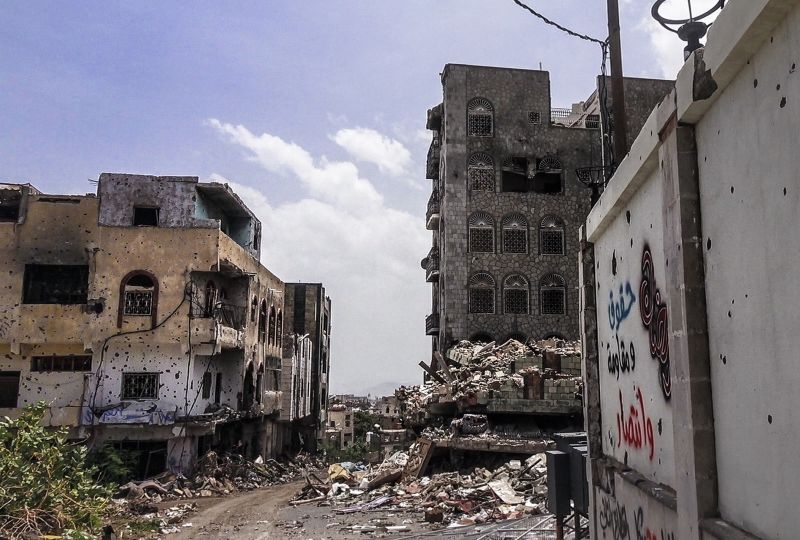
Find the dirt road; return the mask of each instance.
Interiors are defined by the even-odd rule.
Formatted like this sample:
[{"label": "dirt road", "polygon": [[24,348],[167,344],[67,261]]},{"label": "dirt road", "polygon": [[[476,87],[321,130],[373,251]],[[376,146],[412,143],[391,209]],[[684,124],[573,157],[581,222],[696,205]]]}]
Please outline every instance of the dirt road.
[{"label": "dirt road", "polygon": [[204,540],[225,539],[258,540],[274,538],[282,538],[286,536],[274,526],[278,519],[278,511],[287,506],[288,502],[305,483],[305,479],[292,483],[262,488],[232,497],[212,500],[204,499],[197,500],[199,511],[187,519],[183,524],[192,523],[191,527],[184,526],[180,533],[171,534],[166,537],[170,540]]}]

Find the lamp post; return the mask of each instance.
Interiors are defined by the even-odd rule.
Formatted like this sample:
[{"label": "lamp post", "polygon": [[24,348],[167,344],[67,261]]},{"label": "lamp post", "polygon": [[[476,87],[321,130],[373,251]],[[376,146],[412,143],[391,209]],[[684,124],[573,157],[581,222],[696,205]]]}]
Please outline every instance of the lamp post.
[{"label": "lamp post", "polygon": [[698,15],[694,15],[691,0],[687,0],[688,4],[689,17],[684,19],[670,19],[660,14],[660,8],[667,0],[656,0],[651,10],[651,14],[656,21],[663,27],[668,30],[677,34],[681,40],[687,42],[684,52],[684,60],[686,60],[692,52],[701,47],[700,39],[704,37],[710,24],[702,21],[724,7],[725,0],[717,0],[711,8],[704,12]]}]

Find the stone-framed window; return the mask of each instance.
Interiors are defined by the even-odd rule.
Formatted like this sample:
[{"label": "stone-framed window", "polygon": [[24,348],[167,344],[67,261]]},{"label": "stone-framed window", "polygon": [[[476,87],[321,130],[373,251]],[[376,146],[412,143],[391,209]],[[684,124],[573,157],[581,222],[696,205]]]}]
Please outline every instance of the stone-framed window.
[{"label": "stone-framed window", "polygon": [[269,314],[269,318],[268,325],[269,323],[268,332],[268,337],[267,341],[269,345],[275,345],[276,325],[276,311],[274,306],[270,306]]},{"label": "stone-framed window", "polygon": [[252,299],[250,309],[250,322],[255,326],[257,322],[258,308],[258,299],[255,295]]},{"label": "stone-framed window", "polygon": [[526,218],[520,213],[506,215],[501,221],[502,239],[503,253],[527,253],[528,249],[528,224]]},{"label": "stone-framed window", "polygon": [[529,314],[529,284],[527,279],[521,274],[511,274],[504,279],[503,284],[503,301],[505,314]]},{"label": "stone-framed window", "polygon": [[260,308],[258,326],[258,341],[262,343],[266,341],[267,333],[267,305],[266,300],[262,300]]},{"label": "stone-framed window", "polygon": [[278,310],[277,314],[276,325],[276,339],[275,337],[276,344],[279,348],[282,347],[283,319],[282,310]]},{"label": "stone-framed window", "polygon": [[470,216],[468,221],[469,231],[469,251],[475,253],[494,253],[494,219],[488,213],[482,212],[476,212]]},{"label": "stone-framed window", "polygon": [[491,314],[495,313],[495,291],[496,285],[495,281],[489,273],[481,272],[473,275],[469,280],[468,286],[469,294],[469,313],[476,313]]},{"label": "stone-framed window", "polygon": [[557,216],[551,215],[546,215],[540,223],[539,232],[540,254],[549,255],[564,255],[565,251],[564,240],[564,223],[562,219]]},{"label": "stone-framed window", "polygon": [[495,191],[495,171],[493,158],[488,154],[482,152],[478,152],[469,157],[467,168],[469,187],[472,191]]},{"label": "stone-framed window", "polygon": [[542,315],[562,315],[566,313],[566,283],[564,279],[561,275],[555,273],[551,273],[544,276],[540,281],[539,287],[540,297],[540,310]]},{"label": "stone-framed window", "polygon": [[159,373],[132,373],[123,373],[122,382],[122,399],[158,399],[159,379]]},{"label": "stone-framed window", "polygon": [[532,192],[546,194],[559,194],[563,192],[563,167],[559,157],[552,155],[548,155],[538,160],[536,169],[536,173],[533,178]]},{"label": "stone-framed window", "polygon": [[150,316],[152,326],[156,326],[158,295],[158,281],[154,275],[144,270],[135,270],[127,274],[120,282],[120,294],[117,326],[121,328],[123,318],[131,316]]},{"label": "stone-framed window", "polygon": [[494,110],[492,104],[487,99],[480,97],[471,99],[467,106],[467,130],[469,136],[482,137],[489,137],[493,136],[493,114]]}]

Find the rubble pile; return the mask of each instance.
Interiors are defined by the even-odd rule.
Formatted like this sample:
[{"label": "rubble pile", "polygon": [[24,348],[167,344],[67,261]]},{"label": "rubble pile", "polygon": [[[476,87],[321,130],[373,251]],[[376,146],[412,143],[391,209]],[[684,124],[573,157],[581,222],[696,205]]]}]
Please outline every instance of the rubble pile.
[{"label": "rubble pile", "polygon": [[394,393],[404,406],[404,414],[411,422],[420,421],[431,404],[453,402],[462,407],[485,405],[492,399],[534,399],[558,401],[562,405],[571,405],[581,393],[582,385],[580,375],[580,343],[551,339],[525,344],[512,339],[502,344],[475,344],[463,340],[446,352],[447,360],[441,359],[436,373],[438,381],[433,378],[421,386],[401,387]]},{"label": "rubble pile", "polygon": [[[414,444],[409,454],[398,452],[374,468],[345,463],[332,465],[325,480],[309,475],[307,484],[297,495],[291,504],[296,505],[313,504],[331,506],[336,514],[348,514],[366,512],[379,508],[391,513],[414,513],[414,519],[402,523],[426,522],[436,528],[445,526],[456,527],[519,518],[525,515],[546,513],[545,504],[547,496],[545,454],[534,455],[526,459],[512,460],[493,470],[478,466],[464,473],[450,472],[418,477],[410,467],[420,446]],[[357,525],[352,532],[368,532],[357,527],[375,528],[375,525]],[[397,526],[386,533],[407,530],[402,526]]]},{"label": "rubble pile", "polygon": [[164,500],[228,495],[235,492],[250,490],[263,486],[286,483],[302,478],[310,472],[324,466],[320,460],[306,454],[300,454],[292,460],[281,463],[273,459],[250,461],[237,454],[220,456],[213,450],[198,459],[191,478],[178,474],[166,472],[144,481],[132,481],[119,487],[115,497],[135,501],[146,500],[155,503]]}]

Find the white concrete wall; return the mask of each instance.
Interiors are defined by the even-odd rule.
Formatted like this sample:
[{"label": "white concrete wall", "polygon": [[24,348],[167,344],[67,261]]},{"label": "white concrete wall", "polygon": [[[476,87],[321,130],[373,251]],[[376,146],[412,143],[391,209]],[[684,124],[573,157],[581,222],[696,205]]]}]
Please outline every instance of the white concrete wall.
[{"label": "white concrete wall", "polygon": [[799,321],[800,277],[796,269],[800,247],[800,172],[796,150],[800,124],[800,9],[795,7],[739,71],[719,98],[696,125],[705,256],[707,310],[709,331],[720,511],[723,519],[766,538],[797,538],[800,524],[796,503],[800,490],[800,414],[798,354],[800,347]]},{"label": "white concrete wall", "polygon": [[[662,362],[651,353],[651,344],[667,338],[666,328],[656,326],[653,333],[643,322],[648,306],[654,303],[654,294],[663,288],[664,280],[663,232],[661,174],[655,169],[643,182],[628,201],[620,201],[614,217],[595,242],[600,387],[603,441],[603,453],[631,467],[650,480],[672,486],[675,472],[671,406],[668,397],[669,365],[666,369],[666,382],[662,380]],[[643,257],[646,249],[651,255],[653,274],[650,278],[643,275]]]},{"label": "white concrete wall", "polygon": [[612,540],[677,540],[675,525],[678,516],[674,510],[661,504],[653,498],[643,496],[639,490],[624,480],[618,473],[614,473],[613,489],[606,490],[595,486],[595,499],[597,503],[597,538]]}]

